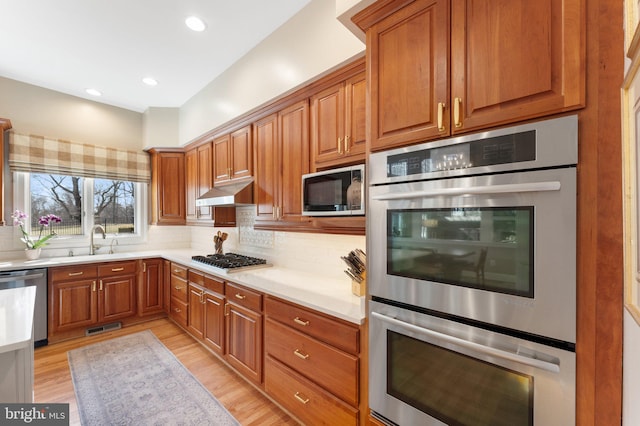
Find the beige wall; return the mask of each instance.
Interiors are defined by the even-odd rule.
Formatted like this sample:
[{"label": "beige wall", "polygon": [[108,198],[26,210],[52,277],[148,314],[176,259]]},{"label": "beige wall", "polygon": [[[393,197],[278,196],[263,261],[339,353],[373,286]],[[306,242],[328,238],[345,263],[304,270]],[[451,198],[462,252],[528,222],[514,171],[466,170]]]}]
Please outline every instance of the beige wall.
[{"label": "beige wall", "polygon": [[163,108],[153,107],[147,109],[144,114],[143,137],[143,148],[160,147],[174,147],[178,145],[179,123],[179,108]]},{"label": "beige wall", "polygon": [[143,116],[139,113],[114,107],[13,80],[0,77],[0,117],[9,119],[17,133],[42,135],[50,138],[71,140],[75,142],[135,150],[142,149],[142,130]]},{"label": "beige wall", "polygon": [[180,109],[180,144],[183,145],[203,134],[256,107],[287,92],[303,83],[320,75],[364,51],[365,45],[336,19],[336,5],[334,1],[324,0],[312,0],[307,6],[231,67],[183,105]]}]

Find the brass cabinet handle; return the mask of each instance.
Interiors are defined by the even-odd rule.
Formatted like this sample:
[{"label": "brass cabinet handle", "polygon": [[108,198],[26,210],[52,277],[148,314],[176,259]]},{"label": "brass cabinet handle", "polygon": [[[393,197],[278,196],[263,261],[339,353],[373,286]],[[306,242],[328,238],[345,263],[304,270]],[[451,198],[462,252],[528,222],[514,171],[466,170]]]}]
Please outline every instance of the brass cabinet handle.
[{"label": "brass cabinet handle", "polygon": [[294,352],[295,355],[300,358],[304,360],[307,360],[309,358],[309,354],[303,354],[303,353],[298,350],[300,349],[295,349]]},{"label": "brass cabinet handle", "polygon": [[78,272],[76,272],[70,273],[72,272],[68,273],[68,275],[69,277],[74,276],[78,276],[83,275],[84,272],[82,271]]},{"label": "brass cabinet handle", "polygon": [[229,316],[229,303],[225,303],[224,308],[224,316]]},{"label": "brass cabinet handle", "polygon": [[272,207],[272,217],[275,221],[276,217],[276,207],[274,204]]},{"label": "brass cabinet handle", "polygon": [[343,154],[342,145],[342,138],[340,137],[338,137],[337,142],[337,146],[338,154]]},{"label": "brass cabinet handle", "polygon": [[112,268],[111,270],[112,272],[116,272],[123,271],[124,269],[124,267],[121,267],[117,268]]},{"label": "brass cabinet handle", "polygon": [[103,282],[102,278],[99,282],[100,286],[99,285],[99,290],[102,291],[103,289]]},{"label": "brass cabinet handle", "polygon": [[182,312],[182,310],[178,308],[174,308],[174,312],[178,313]]},{"label": "brass cabinet handle", "polygon": [[175,289],[179,291],[180,291],[185,287],[178,286],[174,286]]},{"label": "brass cabinet handle", "polygon": [[146,273],[146,267],[147,269],[146,265],[146,264],[147,263],[143,262],[143,273]]},{"label": "brass cabinet handle", "polygon": [[179,269],[174,269],[173,273],[174,271],[174,273],[178,273],[182,271]]},{"label": "brass cabinet handle", "polygon": [[94,281],[96,280],[92,281],[92,290],[90,291],[95,292],[96,290],[96,281]]},{"label": "brass cabinet handle", "polygon": [[239,293],[237,293],[236,292],[235,297],[238,299],[242,300],[246,299],[246,296]]},{"label": "brass cabinet handle", "polygon": [[460,110],[462,99],[458,97],[454,97],[454,109],[453,113],[454,117],[454,126],[457,128],[462,127],[462,122],[460,114],[461,112]]},{"label": "brass cabinet handle", "polygon": [[296,317],[292,320],[296,323],[302,326],[307,326],[309,325],[309,321],[307,320],[303,320],[298,317]]},{"label": "brass cabinet handle", "polygon": [[348,153],[350,152],[350,146],[349,141],[350,137],[347,135],[344,140],[345,152]]},{"label": "brass cabinet handle", "polygon": [[309,398],[303,396],[298,392],[297,391],[294,395],[295,398],[302,403],[306,405],[310,400]]},{"label": "brass cabinet handle", "polygon": [[443,121],[444,121],[444,115],[445,103],[440,102],[438,103],[437,116],[437,122],[438,130],[440,131],[444,131],[445,129]]}]

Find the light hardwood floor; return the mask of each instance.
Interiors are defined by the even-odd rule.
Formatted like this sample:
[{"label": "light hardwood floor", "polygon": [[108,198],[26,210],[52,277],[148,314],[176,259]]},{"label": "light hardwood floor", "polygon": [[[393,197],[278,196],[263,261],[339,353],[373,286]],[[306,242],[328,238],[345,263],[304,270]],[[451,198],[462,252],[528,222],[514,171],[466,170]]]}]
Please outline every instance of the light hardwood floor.
[{"label": "light hardwood floor", "polygon": [[93,343],[144,330],[149,328],[158,338],[227,409],[242,425],[297,425],[298,423],[223,363],[194,339],[168,319],[160,319],[102,334],[75,339],[35,349],[34,384],[36,403],[70,403],[70,425],[80,425],[77,406],[67,358],[67,351]]}]

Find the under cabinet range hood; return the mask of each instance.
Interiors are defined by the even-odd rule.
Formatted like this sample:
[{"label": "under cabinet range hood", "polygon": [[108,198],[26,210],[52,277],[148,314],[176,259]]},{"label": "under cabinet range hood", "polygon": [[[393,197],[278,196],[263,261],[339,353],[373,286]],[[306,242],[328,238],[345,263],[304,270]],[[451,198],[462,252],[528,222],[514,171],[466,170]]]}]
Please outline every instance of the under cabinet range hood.
[{"label": "under cabinet range hood", "polygon": [[216,186],[205,193],[196,199],[196,206],[227,206],[248,205],[253,204],[253,178],[249,177]]}]

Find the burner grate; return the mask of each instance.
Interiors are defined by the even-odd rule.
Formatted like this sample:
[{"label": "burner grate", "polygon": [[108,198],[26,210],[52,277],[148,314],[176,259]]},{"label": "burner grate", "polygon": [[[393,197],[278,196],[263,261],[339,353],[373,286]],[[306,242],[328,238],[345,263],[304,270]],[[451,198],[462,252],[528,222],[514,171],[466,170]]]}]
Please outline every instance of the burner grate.
[{"label": "burner grate", "polygon": [[267,260],[234,253],[227,253],[225,254],[211,254],[204,256],[196,255],[198,256],[192,256],[192,260],[226,270],[236,270],[243,268],[257,266],[261,265],[268,266],[266,261]]}]

